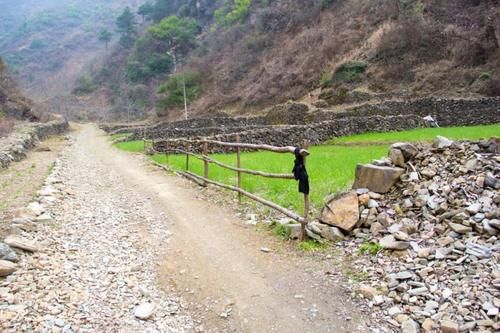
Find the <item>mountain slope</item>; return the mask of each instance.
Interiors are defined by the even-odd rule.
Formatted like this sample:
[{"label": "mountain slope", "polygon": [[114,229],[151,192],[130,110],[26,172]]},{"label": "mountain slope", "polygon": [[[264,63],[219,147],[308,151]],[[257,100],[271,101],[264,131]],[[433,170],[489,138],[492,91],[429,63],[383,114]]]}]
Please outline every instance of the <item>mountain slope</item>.
[{"label": "mountain slope", "polygon": [[[154,25],[137,38],[134,46],[118,49],[102,68],[94,73],[94,80],[101,88],[99,92],[121,107],[115,108],[114,116],[124,118],[124,113],[141,115],[154,108],[157,115],[174,119],[182,116],[183,100],[182,82],[186,82],[190,116],[194,116],[223,111],[230,114],[252,114],[262,112],[266,107],[291,99],[300,100],[322,107],[329,107],[375,100],[409,98],[427,96],[453,97],[500,96],[500,6],[497,0],[454,0],[445,2],[436,0],[391,0],[373,1],[351,0],[316,0],[252,1],[248,0],[194,1],[189,2],[157,0],[148,4],[144,17],[149,17]],[[177,75],[172,62],[171,38],[155,38],[154,29],[170,27],[165,21],[182,22],[183,18],[195,20],[201,29],[190,49],[178,55],[183,65],[177,64]],[[149,66],[152,55],[167,62],[163,68]],[[161,18],[174,15],[180,19]],[[167,9],[160,5],[170,3]]]},{"label": "mountain slope", "polygon": [[18,1],[0,1],[0,53],[22,87],[29,96],[36,100],[44,100],[55,96],[69,94],[74,87],[74,83],[83,71],[88,71],[89,64],[106,54],[104,43],[98,40],[99,32],[104,29],[114,30],[116,17],[126,5],[137,6],[138,0],[95,0],[91,1],[77,0],[70,1],[54,0],[20,0]]},{"label": "mountain slope", "polygon": [[2,59],[0,57],[0,123],[5,118],[12,118],[20,120],[24,120],[25,119],[33,121],[38,120],[38,116],[32,111],[32,102],[23,96],[22,95],[7,71]]}]

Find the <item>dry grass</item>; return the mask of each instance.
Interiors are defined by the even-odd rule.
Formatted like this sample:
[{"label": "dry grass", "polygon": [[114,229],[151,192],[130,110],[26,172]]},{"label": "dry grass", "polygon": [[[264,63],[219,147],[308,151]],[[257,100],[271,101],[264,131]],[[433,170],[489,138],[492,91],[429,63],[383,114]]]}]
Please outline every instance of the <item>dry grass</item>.
[{"label": "dry grass", "polygon": [[0,138],[8,136],[14,129],[15,123],[15,121],[13,120],[0,117]]}]

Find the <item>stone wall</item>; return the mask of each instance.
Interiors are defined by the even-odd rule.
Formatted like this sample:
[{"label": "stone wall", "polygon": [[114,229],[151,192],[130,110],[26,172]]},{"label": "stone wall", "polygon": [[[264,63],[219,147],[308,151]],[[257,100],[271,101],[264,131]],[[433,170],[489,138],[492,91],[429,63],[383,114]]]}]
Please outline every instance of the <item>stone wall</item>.
[{"label": "stone wall", "polygon": [[323,110],[311,113],[309,117],[310,121],[321,121],[338,119],[348,117],[364,117],[376,115],[391,115],[412,114],[423,117],[431,115],[437,120],[440,126],[454,126],[473,125],[490,124],[500,122],[500,97],[489,98],[465,100],[459,99],[443,99],[431,98],[403,101],[388,101],[377,104],[365,104],[338,112]]},{"label": "stone wall", "polygon": [[[304,125],[293,125],[267,128],[256,130],[245,131],[239,133],[241,142],[257,144],[268,144],[278,146],[302,146],[304,140],[308,140],[310,144],[319,144],[324,142],[333,137],[351,135],[363,133],[370,131],[376,131],[380,132],[393,131],[424,127],[425,123],[421,117],[412,115],[408,116],[375,116],[363,118],[355,117]],[[184,143],[165,140],[159,140],[154,142],[154,146],[155,150],[162,152],[168,149],[184,149]],[[208,139],[229,142],[235,142],[235,133],[231,134],[224,134],[207,137]],[[231,148],[210,145],[210,153],[223,152],[233,152]],[[197,152],[201,152],[201,144],[196,144],[192,149]]]},{"label": "stone wall", "polygon": [[[201,136],[209,136],[234,133],[244,130],[266,130],[274,129],[276,124],[287,125],[295,125],[314,124],[326,121],[340,120],[350,118],[365,118],[375,116],[383,116],[412,115],[424,117],[430,114],[436,119],[441,126],[475,125],[496,123],[500,122],[500,97],[467,100],[428,98],[404,101],[390,101],[374,104],[365,104],[342,111],[336,111],[321,109],[310,113],[305,105],[298,103],[287,103],[273,107],[266,116],[233,118],[227,117],[201,118],[169,123],[163,122],[152,126],[132,127],[106,125],[100,126],[110,133],[132,133],[134,139],[156,139]],[[367,131],[377,131],[377,127],[367,128]],[[361,126],[361,122],[356,122]]]},{"label": "stone wall", "polygon": [[55,120],[45,123],[22,123],[16,126],[15,131],[7,137],[0,139],[0,168],[6,168],[13,162],[25,158],[27,152],[31,149],[36,146],[39,141],[49,136],[64,133],[68,128],[68,122],[63,118],[61,117]]}]

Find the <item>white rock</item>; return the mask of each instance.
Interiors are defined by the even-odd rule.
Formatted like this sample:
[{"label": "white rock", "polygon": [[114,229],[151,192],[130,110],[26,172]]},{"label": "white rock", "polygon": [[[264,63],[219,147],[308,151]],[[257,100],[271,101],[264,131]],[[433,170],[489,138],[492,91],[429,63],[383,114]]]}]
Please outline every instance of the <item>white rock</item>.
[{"label": "white rock", "polygon": [[134,312],[134,316],[142,320],[146,320],[152,316],[154,312],[155,308],[155,304],[153,303],[143,303],[141,304],[135,308]]},{"label": "white rock", "polygon": [[45,213],[39,216],[34,220],[37,222],[45,223],[47,222],[51,222],[52,220],[52,215],[51,217],[50,213]]},{"label": "white rock", "polygon": [[42,214],[45,210],[45,208],[37,202],[33,202],[29,204],[27,208],[29,212],[30,212],[36,216],[38,216]]}]

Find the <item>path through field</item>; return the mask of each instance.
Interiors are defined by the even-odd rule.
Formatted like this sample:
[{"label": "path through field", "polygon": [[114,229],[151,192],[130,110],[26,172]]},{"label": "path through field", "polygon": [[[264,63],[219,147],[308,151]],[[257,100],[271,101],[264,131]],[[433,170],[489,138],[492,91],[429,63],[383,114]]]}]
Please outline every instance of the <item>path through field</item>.
[{"label": "path through field", "polygon": [[[52,288],[76,288],[77,304],[86,304],[86,313],[83,317],[80,309],[64,304],[64,298],[58,300],[66,309],[59,314],[75,331],[96,332],[183,332],[368,332],[362,317],[349,297],[337,283],[335,267],[331,261],[290,253],[283,244],[246,225],[236,217],[235,211],[201,198],[197,189],[185,180],[167,175],[147,162],[146,158],[116,150],[102,133],[89,124],[74,133],[75,142],[62,153],[59,177],[71,195],[63,199],[56,209],[55,227],[46,231],[52,241],[50,262],[66,271],[70,266],[72,271],[57,275],[51,270],[44,273],[53,284]],[[135,306],[150,297],[156,305],[155,315],[147,321],[135,320],[133,313]],[[46,312],[39,310],[40,321],[47,320]],[[267,253],[261,251],[262,246],[273,250]],[[33,302],[43,302],[33,294]]]}]

